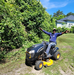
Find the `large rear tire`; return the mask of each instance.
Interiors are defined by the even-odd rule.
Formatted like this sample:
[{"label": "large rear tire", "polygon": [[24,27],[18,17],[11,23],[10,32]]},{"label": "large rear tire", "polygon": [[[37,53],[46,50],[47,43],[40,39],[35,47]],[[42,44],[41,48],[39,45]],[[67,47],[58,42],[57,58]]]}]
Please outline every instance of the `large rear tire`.
[{"label": "large rear tire", "polygon": [[36,71],[37,70],[41,70],[43,67],[43,62],[41,61],[36,61],[35,66]]},{"label": "large rear tire", "polygon": [[54,56],[53,54],[53,59],[57,60],[60,59],[61,54],[59,53],[61,52],[56,51],[58,52],[55,52]]}]

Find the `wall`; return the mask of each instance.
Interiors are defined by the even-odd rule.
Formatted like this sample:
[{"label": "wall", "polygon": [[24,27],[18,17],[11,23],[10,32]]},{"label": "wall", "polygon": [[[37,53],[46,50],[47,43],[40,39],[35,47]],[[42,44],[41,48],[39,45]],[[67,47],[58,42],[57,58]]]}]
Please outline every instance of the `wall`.
[{"label": "wall", "polygon": [[57,21],[57,28],[60,27],[62,28],[62,23],[58,23]]},{"label": "wall", "polygon": [[57,22],[56,24],[58,29],[59,26],[60,27],[62,28],[63,27],[71,28],[71,26],[74,26],[74,21],[67,21],[67,23],[65,24],[59,23]]},{"label": "wall", "polygon": [[67,21],[67,26],[65,27],[71,28],[71,26],[74,26],[74,21]]}]

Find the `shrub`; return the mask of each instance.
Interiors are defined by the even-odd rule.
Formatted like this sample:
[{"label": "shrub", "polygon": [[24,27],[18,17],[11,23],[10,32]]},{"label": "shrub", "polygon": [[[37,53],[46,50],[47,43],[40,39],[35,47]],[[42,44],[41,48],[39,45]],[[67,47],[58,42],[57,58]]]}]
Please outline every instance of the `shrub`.
[{"label": "shrub", "polygon": [[12,48],[17,48],[22,46],[24,42],[27,38],[26,39],[26,34],[25,27],[22,23],[23,16],[22,15],[20,12],[20,8],[14,3],[11,3],[11,2],[7,0],[8,1],[1,0],[0,3],[0,59],[4,58],[4,55],[8,52],[10,52],[8,51],[14,49]]},{"label": "shrub", "polygon": [[34,41],[32,42],[38,43],[40,39],[39,39],[38,35],[35,35],[37,34],[31,31],[30,32],[28,35],[28,40],[30,41]]},{"label": "shrub", "polygon": [[70,32],[73,33],[74,33],[74,26],[71,26]]},{"label": "shrub", "polygon": [[60,27],[58,27],[57,30],[58,33],[62,32],[62,28]]}]

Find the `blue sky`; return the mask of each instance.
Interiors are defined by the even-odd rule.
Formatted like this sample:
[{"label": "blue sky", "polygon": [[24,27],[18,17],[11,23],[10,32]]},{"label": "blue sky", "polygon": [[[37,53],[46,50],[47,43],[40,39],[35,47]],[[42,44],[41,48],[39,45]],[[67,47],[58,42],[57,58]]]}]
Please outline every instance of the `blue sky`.
[{"label": "blue sky", "polygon": [[43,6],[44,7],[45,7],[47,12],[51,15],[53,15],[54,12],[55,14],[58,10],[63,11],[63,12],[65,15],[70,12],[74,13],[74,0],[40,0],[40,1]]}]

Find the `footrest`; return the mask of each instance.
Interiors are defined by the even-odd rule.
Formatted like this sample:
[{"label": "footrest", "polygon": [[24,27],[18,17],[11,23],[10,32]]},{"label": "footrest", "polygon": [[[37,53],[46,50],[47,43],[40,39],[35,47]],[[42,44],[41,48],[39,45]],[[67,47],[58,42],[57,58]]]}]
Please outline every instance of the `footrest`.
[{"label": "footrest", "polygon": [[49,56],[44,58],[47,59],[53,56],[51,55]]}]

